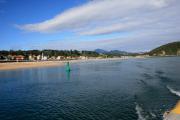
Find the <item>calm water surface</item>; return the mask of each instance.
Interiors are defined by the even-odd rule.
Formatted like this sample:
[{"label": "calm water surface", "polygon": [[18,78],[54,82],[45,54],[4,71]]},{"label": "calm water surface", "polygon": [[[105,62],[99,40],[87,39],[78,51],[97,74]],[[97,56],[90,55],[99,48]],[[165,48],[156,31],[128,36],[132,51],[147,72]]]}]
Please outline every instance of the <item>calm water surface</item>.
[{"label": "calm water surface", "polygon": [[72,70],[70,73],[65,72],[65,67],[58,66],[49,68],[40,68],[24,69],[5,71],[0,71],[0,120],[162,120],[162,114],[167,110],[173,107],[180,98],[179,94],[180,88],[180,57],[169,57],[164,58],[134,59],[125,60],[93,61],[71,64]]}]

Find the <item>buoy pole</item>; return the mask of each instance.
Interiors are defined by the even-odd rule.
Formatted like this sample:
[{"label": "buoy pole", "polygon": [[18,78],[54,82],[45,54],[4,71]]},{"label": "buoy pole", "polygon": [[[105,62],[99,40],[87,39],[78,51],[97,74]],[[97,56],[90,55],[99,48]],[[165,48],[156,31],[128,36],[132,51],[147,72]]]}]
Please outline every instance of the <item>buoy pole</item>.
[{"label": "buoy pole", "polygon": [[68,61],[66,64],[66,71],[70,71],[71,69],[70,70],[70,65]]}]

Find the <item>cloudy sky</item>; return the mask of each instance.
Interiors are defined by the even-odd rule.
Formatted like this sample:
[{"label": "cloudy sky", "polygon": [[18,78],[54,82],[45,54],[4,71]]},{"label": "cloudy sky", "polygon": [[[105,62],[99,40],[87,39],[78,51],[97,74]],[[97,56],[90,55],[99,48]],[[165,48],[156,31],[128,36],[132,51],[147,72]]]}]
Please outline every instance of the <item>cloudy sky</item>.
[{"label": "cloudy sky", "polygon": [[99,48],[107,50],[111,50],[115,49],[133,52],[144,51],[150,50],[160,45],[171,42],[180,40],[180,0],[0,0],[0,37],[1,45],[0,49],[68,49],[89,50],[93,50]]}]

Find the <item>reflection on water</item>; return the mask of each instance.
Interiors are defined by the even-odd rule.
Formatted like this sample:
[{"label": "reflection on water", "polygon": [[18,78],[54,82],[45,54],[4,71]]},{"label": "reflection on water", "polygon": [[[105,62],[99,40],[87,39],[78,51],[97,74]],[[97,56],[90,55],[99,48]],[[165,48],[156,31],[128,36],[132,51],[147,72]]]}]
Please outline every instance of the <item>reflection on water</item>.
[{"label": "reflection on water", "polygon": [[67,70],[69,71],[66,70],[67,80],[70,80],[70,75],[71,71]]},{"label": "reflection on water", "polygon": [[0,120],[57,120],[55,119],[64,120],[136,120],[140,119],[147,120],[162,120],[163,113],[174,106],[179,99],[178,93],[180,84],[180,77],[179,73],[180,69],[180,58],[176,57],[169,58],[160,58],[138,59],[121,60],[93,61],[71,64],[72,71],[66,71],[66,66],[60,67],[60,66],[48,68],[41,68],[25,69],[6,71],[0,71]]}]

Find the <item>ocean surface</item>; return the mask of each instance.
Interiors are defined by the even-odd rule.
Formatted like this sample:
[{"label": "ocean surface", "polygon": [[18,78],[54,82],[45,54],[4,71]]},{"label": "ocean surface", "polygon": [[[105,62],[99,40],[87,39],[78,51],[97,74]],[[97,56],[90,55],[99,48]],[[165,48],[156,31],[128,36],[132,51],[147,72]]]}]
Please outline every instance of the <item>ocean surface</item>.
[{"label": "ocean surface", "polygon": [[164,112],[172,108],[180,98],[180,57],[162,57],[160,58],[137,59],[119,60],[93,61],[70,64],[71,66],[72,72],[66,72],[65,67],[60,66],[45,68],[34,68],[14,70],[4,71],[0,71],[0,120],[163,120],[162,116]]}]

